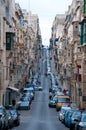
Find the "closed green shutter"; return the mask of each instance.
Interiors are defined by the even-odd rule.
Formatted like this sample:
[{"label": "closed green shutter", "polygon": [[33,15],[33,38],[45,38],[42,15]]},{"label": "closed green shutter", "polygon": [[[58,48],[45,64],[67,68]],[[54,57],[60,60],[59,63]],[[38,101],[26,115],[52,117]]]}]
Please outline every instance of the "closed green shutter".
[{"label": "closed green shutter", "polygon": [[83,7],[83,14],[86,14],[86,0],[84,0]]},{"label": "closed green shutter", "polygon": [[86,44],[86,19],[85,19],[79,24],[81,24],[81,28],[80,39],[80,43],[81,45]]},{"label": "closed green shutter", "polygon": [[81,24],[81,30],[80,39],[80,43],[82,46],[83,42],[83,24]]},{"label": "closed green shutter", "polygon": [[13,46],[13,33],[7,32],[6,35],[6,50],[12,50]]},{"label": "closed green shutter", "polygon": [[86,43],[86,23],[84,21],[83,30],[83,43]]}]

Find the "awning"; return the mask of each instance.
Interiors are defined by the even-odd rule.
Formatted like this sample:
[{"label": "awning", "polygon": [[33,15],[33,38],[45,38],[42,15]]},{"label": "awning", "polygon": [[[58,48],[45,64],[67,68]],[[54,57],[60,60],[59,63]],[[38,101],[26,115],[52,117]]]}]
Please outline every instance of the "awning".
[{"label": "awning", "polygon": [[9,86],[9,87],[6,88],[12,90],[14,91],[19,92],[19,89]]}]

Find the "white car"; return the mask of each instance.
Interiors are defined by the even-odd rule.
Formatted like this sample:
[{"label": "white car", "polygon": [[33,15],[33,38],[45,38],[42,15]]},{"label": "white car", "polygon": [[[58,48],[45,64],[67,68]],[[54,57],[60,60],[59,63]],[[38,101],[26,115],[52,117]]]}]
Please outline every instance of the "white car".
[{"label": "white car", "polygon": [[22,110],[29,110],[30,108],[30,102],[27,97],[25,97],[20,100],[20,104],[19,109]]},{"label": "white car", "polygon": [[63,122],[64,118],[65,114],[64,116],[66,110],[70,110],[72,108],[70,107],[63,106],[62,108],[61,106],[61,109],[59,113],[59,120]]},{"label": "white car", "polygon": [[38,90],[41,91],[43,90],[43,87],[42,86],[38,86]]}]

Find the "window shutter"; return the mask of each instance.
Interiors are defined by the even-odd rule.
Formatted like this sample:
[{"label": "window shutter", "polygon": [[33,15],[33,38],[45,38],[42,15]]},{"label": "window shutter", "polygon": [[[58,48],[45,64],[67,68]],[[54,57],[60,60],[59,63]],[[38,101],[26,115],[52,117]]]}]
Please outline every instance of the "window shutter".
[{"label": "window shutter", "polygon": [[81,24],[81,30],[80,39],[80,43],[82,46],[83,42],[83,24]]},{"label": "window shutter", "polygon": [[6,50],[12,50],[13,48],[13,36],[14,38],[13,33],[7,32],[6,35]]}]

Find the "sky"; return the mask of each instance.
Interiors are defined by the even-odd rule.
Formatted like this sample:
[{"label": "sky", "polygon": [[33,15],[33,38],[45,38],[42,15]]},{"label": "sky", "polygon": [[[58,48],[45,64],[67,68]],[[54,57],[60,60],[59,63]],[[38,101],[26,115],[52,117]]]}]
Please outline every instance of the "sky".
[{"label": "sky", "polygon": [[34,14],[37,14],[39,18],[39,23],[41,31],[42,39],[42,44],[47,45],[49,45],[49,40],[51,37],[51,30],[53,22],[55,18],[56,14],[63,14],[68,10],[68,6],[71,5],[72,1],[73,0],[42,0],[44,1],[40,0],[15,0],[18,4],[19,2],[19,4],[22,9],[26,9],[27,11],[31,11],[33,15]]}]

